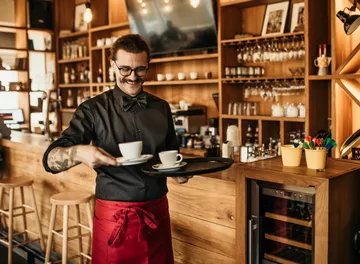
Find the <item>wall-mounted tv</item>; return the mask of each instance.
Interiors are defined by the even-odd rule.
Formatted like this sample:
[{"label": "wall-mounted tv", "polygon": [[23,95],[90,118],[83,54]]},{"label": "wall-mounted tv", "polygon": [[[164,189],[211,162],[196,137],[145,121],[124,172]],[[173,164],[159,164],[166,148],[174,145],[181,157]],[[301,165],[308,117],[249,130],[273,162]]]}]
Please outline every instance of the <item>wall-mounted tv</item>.
[{"label": "wall-mounted tv", "polygon": [[204,50],[217,48],[217,37],[214,2],[211,0],[126,0],[129,21],[131,32],[141,35],[150,45],[152,55],[175,53],[193,50]]}]

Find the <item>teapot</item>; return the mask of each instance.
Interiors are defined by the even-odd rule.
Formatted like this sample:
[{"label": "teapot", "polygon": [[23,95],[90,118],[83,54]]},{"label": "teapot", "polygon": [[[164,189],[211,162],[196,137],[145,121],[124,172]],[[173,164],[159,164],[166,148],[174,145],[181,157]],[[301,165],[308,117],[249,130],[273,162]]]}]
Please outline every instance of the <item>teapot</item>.
[{"label": "teapot", "polygon": [[328,66],[330,65],[332,59],[330,58],[332,57],[326,57],[324,53],[321,57],[317,57],[314,61],[314,65],[319,68],[318,71],[318,75],[327,75],[329,72]]},{"label": "teapot", "polygon": [[298,112],[299,112],[297,107],[293,104],[292,104],[287,108],[286,115],[288,117],[298,117]]},{"label": "teapot", "polygon": [[277,117],[283,117],[284,115],[284,109],[279,103],[275,105],[274,103],[272,106],[272,116]]},{"label": "teapot", "polygon": [[306,114],[306,109],[305,105],[304,105],[300,103],[299,103],[298,107],[299,111],[299,117],[304,118],[305,118]]}]

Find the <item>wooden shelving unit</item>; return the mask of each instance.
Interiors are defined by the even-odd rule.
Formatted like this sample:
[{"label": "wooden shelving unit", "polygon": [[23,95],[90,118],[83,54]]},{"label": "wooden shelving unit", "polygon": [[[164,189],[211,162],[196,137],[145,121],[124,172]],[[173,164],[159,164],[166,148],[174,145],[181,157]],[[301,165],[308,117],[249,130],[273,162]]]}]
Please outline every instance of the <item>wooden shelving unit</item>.
[{"label": "wooden shelving unit", "polygon": [[73,38],[81,36],[85,36],[88,35],[89,31],[88,30],[84,30],[86,31],[74,32],[64,35],[59,35],[58,38],[60,39],[69,38]]},{"label": "wooden shelving unit", "polygon": [[86,87],[90,87],[90,84],[88,83],[75,83],[73,84],[59,84],[58,87],[61,88],[77,88]]},{"label": "wooden shelving unit", "polygon": [[276,121],[280,121],[297,122],[305,122],[305,118],[295,117],[296,118],[288,117],[282,117],[264,116],[244,116],[232,115],[224,114],[223,113],[222,118],[227,119],[235,119],[254,120],[261,120]]},{"label": "wooden shelving unit", "polygon": [[76,58],[64,60],[58,60],[58,62],[59,64],[72,63],[87,61],[91,60],[90,59],[90,57],[79,57],[81,58]]},{"label": "wooden shelving unit", "polygon": [[272,219],[281,221],[290,223],[307,227],[312,227],[312,223],[311,221],[307,221],[294,218],[282,215],[266,212],[265,215],[265,217],[270,218]]},{"label": "wooden shelving unit", "polygon": [[277,263],[286,264],[298,264],[298,263],[286,260],[282,258],[274,256],[270,254],[266,253],[264,253],[264,257],[267,259],[274,261]]},{"label": "wooden shelving unit", "polygon": [[152,64],[157,63],[173,62],[184,61],[203,60],[218,58],[218,54],[216,53],[213,53],[209,54],[192,55],[184,56],[169,57],[163,58],[155,58],[151,59],[150,63]]},{"label": "wooden shelving unit", "polygon": [[224,83],[236,83],[250,81],[264,81],[283,80],[288,80],[299,79],[303,79],[306,77],[304,76],[272,76],[270,77],[258,77],[240,78],[223,78],[220,80]]},{"label": "wooden shelving unit", "polygon": [[212,84],[217,84],[219,80],[215,79],[199,79],[197,80],[181,80],[163,81],[148,81],[144,82],[144,86],[158,86],[177,85],[191,85],[195,84],[199,85]]},{"label": "wooden shelving unit", "polygon": [[304,32],[297,32],[293,33],[286,33],[277,35],[267,36],[245,37],[247,38],[231,39],[221,40],[221,44],[224,45],[238,45],[254,41],[259,41],[273,39],[279,39],[295,37],[304,35]]},{"label": "wooden shelving unit", "polygon": [[129,23],[127,22],[123,22],[125,23],[122,23],[110,25],[101,26],[90,29],[90,32],[96,32],[109,30],[121,28],[129,27]]},{"label": "wooden shelving unit", "polygon": [[292,240],[281,237],[280,237],[273,235],[265,233],[265,238],[273,241],[278,242],[289,245],[304,249],[308,250],[312,250],[312,246],[308,244]]}]

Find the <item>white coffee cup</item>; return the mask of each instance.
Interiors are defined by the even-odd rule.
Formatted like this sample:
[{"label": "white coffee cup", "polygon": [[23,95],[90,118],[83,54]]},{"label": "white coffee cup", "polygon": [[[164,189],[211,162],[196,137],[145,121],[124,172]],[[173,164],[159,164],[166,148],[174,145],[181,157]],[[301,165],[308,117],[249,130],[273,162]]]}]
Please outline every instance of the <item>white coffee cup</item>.
[{"label": "white coffee cup", "polygon": [[99,47],[100,46],[104,46],[105,42],[105,39],[103,38],[101,39],[97,39],[97,46]]},{"label": "white coffee cup", "polygon": [[[171,150],[169,151],[164,151],[159,153],[159,157],[162,164],[167,167],[173,166],[180,163],[183,159],[183,158],[182,154],[179,154],[177,150]],[[179,161],[178,158],[178,157],[180,157]]]},{"label": "white coffee cup", "polygon": [[120,151],[123,157],[127,159],[135,159],[140,157],[141,156],[142,148],[142,141],[133,141],[135,142],[130,142],[122,143],[118,144]]},{"label": "white coffee cup", "polygon": [[173,80],[174,78],[174,74],[170,73],[167,73],[166,76],[166,80],[169,81]]},{"label": "white coffee cup", "polygon": [[190,79],[195,80],[198,78],[198,73],[196,72],[190,72]]},{"label": "white coffee cup", "polygon": [[186,76],[185,73],[181,72],[179,72],[178,75],[178,80],[185,80]]},{"label": "white coffee cup", "polygon": [[165,80],[165,75],[163,74],[157,74],[157,79],[158,81],[162,81]]}]

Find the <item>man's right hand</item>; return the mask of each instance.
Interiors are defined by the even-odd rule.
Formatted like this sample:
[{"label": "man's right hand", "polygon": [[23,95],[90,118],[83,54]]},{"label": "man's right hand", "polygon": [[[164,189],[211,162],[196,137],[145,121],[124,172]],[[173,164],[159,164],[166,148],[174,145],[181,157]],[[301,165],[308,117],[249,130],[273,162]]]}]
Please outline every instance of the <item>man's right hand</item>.
[{"label": "man's right hand", "polygon": [[83,146],[78,146],[74,147],[76,148],[75,160],[80,162],[86,165],[91,168],[96,168],[102,166],[118,166],[120,165],[116,158],[112,156],[108,153],[102,149],[98,147],[85,145],[81,145]]}]

